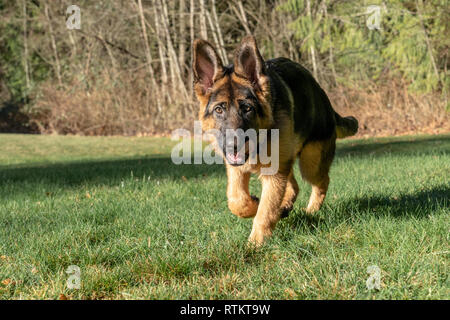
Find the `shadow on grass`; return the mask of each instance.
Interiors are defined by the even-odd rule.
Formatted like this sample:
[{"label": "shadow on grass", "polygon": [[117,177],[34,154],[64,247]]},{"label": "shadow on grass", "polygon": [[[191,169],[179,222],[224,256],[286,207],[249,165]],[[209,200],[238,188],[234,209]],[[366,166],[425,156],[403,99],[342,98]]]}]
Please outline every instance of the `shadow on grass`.
[{"label": "shadow on grass", "polygon": [[[223,165],[177,165],[173,164],[170,157],[149,157],[103,161],[80,161],[60,163],[42,164],[31,166],[0,166],[0,188],[16,184],[20,186],[26,184],[28,191],[34,184],[43,185],[47,184],[51,187],[63,188],[85,184],[108,185],[116,185],[122,180],[132,176],[136,178],[165,179],[178,180],[184,177],[188,179],[194,179],[198,177],[211,177],[216,176],[225,179],[225,170]],[[339,146],[337,152],[337,157],[349,156],[360,157],[390,153],[404,154],[417,153],[430,153],[439,150],[450,153],[450,135],[435,137],[423,137],[409,141],[368,141],[348,142]],[[383,203],[386,201],[380,198],[379,203]],[[374,200],[368,198],[372,206]],[[6,195],[0,192],[0,197]]]},{"label": "shadow on grass", "polygon": [[422,190],[412,194],[406,194],[395,197],[383,196],[367,196],[350,200],[343,204],[343,207],[354,212],[356,210],[360,212],[365,212],[369,213],[373,216],[383,216],[387,215],[399,218],[413,216],[421,218],[427,216],[438,208],[449,208],[449,203],[450,185],[440,185],[427,190]]},{"label": "shadow on grass", "polygon": [[174,165],[170,157],[164,157],[158,158],[142,158],[121,160],[101,161],[86,161],[19,167],[0,167],[0,189],[4,186],[19,183],[34,183],[54,185],[61,187],[70,187],[88,183],[100,185],[115,185],[124,179],[132,177],[137,178],[149,178],[155,180],[162,179],[181,180],[183,176],[188,179],[194,178],[218,176],[225,176],[225,169],[220,165]]},{"label": "shadow on grass", "polygon": [[[450,209],[449,197],[450,191],[450,185],[440,185],[429,190],[425,190],[410,194],[401,195],[397,197],[381,196],[368,196],[352,199],[336,204],[336,209],[331,208],[332,212],[324,212],[322,215],[318,214],[314,215],[308,214],[301,210],[296,210],[290,213],[289,217],[283,220],[285,225],[295,229],[299,229],[313,231],[322,223],[330,223],[323,215],[333,214],[338,218],[334,219],[330,222],[338,224],[347,218],[357,215],[369,215],[372,217],[382,217],[389,216],[397,218],[407,218],[412,216],[416,218],[424,218],[440,208]],[[326,211],[330,211],[330,209],[325,209]],[[331,202],[330,206],[334,206]]]},{"label": "shadow on grass", "polygon": [[414,137],[408,138],[403,138],[399,141],[358,141],[353,143],[347,140],[345,144],[339,144],[336,151],[336,157],[349,156],[379,156],[387,154],[411,154],[415,153],[428,154],[438,151],[450,153],[450,135],[442,135],[440,136],[434,136],[415,138]]}]

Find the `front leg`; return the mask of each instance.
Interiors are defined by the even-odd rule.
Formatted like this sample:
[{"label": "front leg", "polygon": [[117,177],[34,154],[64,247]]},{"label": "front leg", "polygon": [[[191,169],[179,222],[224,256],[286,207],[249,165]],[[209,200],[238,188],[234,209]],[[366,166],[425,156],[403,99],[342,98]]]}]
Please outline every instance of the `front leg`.
[{"label": "front leg", "polygon": [[251,233],[248,241],[254,244],[254,245],[259,246],[264,242],[264,239],[271,236],[276,224],[280,219],[281,211],[280,207],[286,190],[287,176],[280,173],[273,175],[261,176],[262,186],[262,191],[260,204],[256,215],[254,219]]},{"label": "front leg", "polygon": [[236,215],[242,218],[249,218],[255,216],[258,208],[258,199],[255,197],[250,195],[249,188],[250,172],[243,172],[238,168],[227,165],[228,184],[227,189],[228,205],[231,212]]}]

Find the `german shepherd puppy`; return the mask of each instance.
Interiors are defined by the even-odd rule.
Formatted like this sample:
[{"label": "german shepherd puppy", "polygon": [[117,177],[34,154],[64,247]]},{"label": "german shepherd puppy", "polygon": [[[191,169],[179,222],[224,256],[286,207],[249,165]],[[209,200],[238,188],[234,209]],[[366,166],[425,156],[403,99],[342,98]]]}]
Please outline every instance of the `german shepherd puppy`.
[{"label": "german shepherd puppy", "polygon": [[199,117],[203,130],[215,129],[223,135],[216,138],[223,140],[226,129],[279,129],[279,158],[278,171],[272,175],[258,175],[262,185],[261,200],[249,194],[249,181],[251,173],[260,173],[263,163],[250,164],[246,156],[243,163],[236,163],[236,145],[231,147],[224,143],[221,152],[225,160],[228,178],[227,195],[229,208],[233,214],[243,218],[254,217],[252,230],[249,239],[252,244],[259,245],[270,236],[277,222],[292,209],[299,190],[293,171],[294,162],[298,157],[302,177],[313,186],[306,212],[311,213],[319,210],[325,198],[329,183],[329,171],[335,152],[335,139],[354,135],[357,131],[359,122],[353,117],[342,117],[334,111],[327,96],[308,70],[287,58],[280,58],[264,61],[259,51],[254,37],[246,36],[235,51],[234,65],[224,66],[218,54],[211,44],[204,40],[195,40],[193,46],[193,60],[194,90],[200,105]]}]

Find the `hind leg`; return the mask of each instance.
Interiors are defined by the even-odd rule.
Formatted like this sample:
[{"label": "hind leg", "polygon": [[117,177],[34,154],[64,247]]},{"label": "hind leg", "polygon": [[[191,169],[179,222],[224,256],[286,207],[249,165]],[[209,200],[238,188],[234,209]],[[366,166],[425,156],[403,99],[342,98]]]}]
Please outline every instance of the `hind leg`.
[{"label": "hind leg", "polygon": [[309,213],[313,213],[319,210],[322,205],[326,195],[329,183],[329,170],[335,154],[335,142],[336,138],[334,135],[332,138],[327,140],[310,142],[305,145],[300,155],[300,169],[303,178],[312,185],[312,191],[306,211]]},{"label": "hind leg", "polygon": [[288,214],[292,209],[297,197],[299,190],[299,188],[296,180],[294,174],[294,172],[293,167],[288,177],[285,194],[281,205],[281,217],[283,218],[288,216]]}]

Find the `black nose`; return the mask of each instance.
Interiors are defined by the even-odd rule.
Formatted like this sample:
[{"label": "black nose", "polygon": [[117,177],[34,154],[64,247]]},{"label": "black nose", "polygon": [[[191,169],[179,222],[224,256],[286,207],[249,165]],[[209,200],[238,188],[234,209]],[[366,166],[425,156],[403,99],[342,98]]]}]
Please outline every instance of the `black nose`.
[{"label": "black nose", "polygon": [[227,151],[230,152],[237,153],[238,149],[238,137],[234,136],[235,137],[227,137],[226,140],[225,146]]}]

